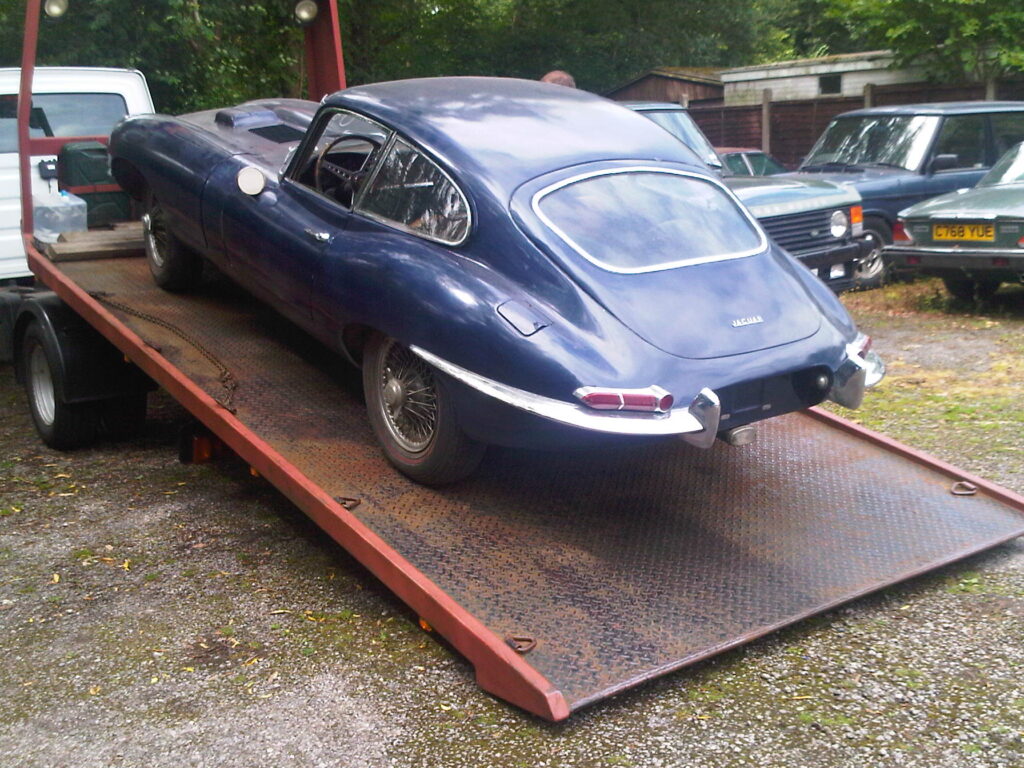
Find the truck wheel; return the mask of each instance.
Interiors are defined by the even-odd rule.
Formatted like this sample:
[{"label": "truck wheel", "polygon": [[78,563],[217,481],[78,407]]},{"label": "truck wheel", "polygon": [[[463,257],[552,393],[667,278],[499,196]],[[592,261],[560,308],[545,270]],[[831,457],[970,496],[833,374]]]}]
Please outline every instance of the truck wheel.
[{"label": "truck wheel", "polygon": [[371,426],[389,461],[405,475],[425,485],[440,485],[464,479],[475,470],[483,457],[485,446],[469,438],[457,424],[451,396],[444,381],[433,368],[407,348],[391,338],[375,335],[367,345],[363,360],[364,393]]},{"label": "truck wheel", "polygon": [[99,419],[99,410],[96,402],[66,403],[61,400],[58,393],[63,389],[60,379],[61,373],[58,354],[50,337],[36,321],[26,329],[21,348],[21,365],[32,417],[38,433],[45,444],[57,450],[68,450],[88,445],[96,439]]},{"label": "truck wheel", "polygon": [[886,271],[882,253],[883,246],[892,243],[892,230],[884,220],[876,218],[865,218],[863,239],[871,244],[871,250],[857,263],[854,273],[855,284],[859,287],[865,289],[878,287],[885,281]]},{"label": "truck wheel", "polygon": [[202,258],[185,245],[168,229],[166,213],[157,199],[150,194],[147,201],[147,212],[143,217],[145,250],[149,267],[156,284],[165,290],[176,293],[188,291],[197,284],[202,273]]},{"label": "truck wheel", "polygon": [[986,301],[991,300],[1001,284],[998,280],[975,280],[964,277],[945,277],[943,281],[949,293],[955,298],[966,303],[972,303],[976,301]]}]

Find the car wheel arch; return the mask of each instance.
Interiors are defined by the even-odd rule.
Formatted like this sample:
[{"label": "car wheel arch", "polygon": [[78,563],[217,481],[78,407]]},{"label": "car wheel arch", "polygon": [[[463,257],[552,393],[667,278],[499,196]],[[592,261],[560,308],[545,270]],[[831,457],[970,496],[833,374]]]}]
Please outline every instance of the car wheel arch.
[{"label": "car wheel arch", "polygon": [[124,191],[135,200],[142,201],[146,199],[149,185],[144,175],[129,161],[123,158],[116,157],[111,159],[111,170],[112,174]]},{"label": "car wheel arch", "polygon": [[340,352],[347,361],[357,368],[361,368],[363,363],[363,356],[366,346],[373,335],[381,332],[370,326],[358,323],[352,323],[345,326],[340,333],[339,342]]}]

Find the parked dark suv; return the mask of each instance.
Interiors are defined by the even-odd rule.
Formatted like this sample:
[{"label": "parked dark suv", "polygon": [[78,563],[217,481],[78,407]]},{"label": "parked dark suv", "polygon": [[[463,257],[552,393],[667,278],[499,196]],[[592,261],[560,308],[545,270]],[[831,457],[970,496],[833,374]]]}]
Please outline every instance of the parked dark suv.
[{"label": "parked dark suv", "polygon": [[892,228],[900,211],[920,201],[957,189],[972,187],[1004,152],[1024,138],[1024,102],[988,102],[976,101],[877,107],[843,113],[833,119],[796,172],[787,176],[825,179],[855,187],[863,200],[865,236],[877,246],[861,263],[858,280],[865,287],[880,284],[885,275],[880,246],[892,242]]}]

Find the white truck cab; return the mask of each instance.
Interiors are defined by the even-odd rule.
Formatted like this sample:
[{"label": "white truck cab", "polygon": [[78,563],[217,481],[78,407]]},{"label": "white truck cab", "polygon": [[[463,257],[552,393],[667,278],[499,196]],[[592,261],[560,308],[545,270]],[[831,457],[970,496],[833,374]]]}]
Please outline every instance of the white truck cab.
[{"label": "white truck cab", "polygon": [[[33,112],[30,131],[32,137],[108,136],[114,125],[125,116],[154,112],[153,104],[144,75],[136,70],[83,67],[40,67],[35,69],[33,81]],[[29,276],[20,230],[21,212],[16,111],[20,76],[20,68],[0,68],[0,282]],[[31,157],[32,191],[35,202],[59,195],[56,178],[46,179],[40,167],[41,161],[53,161],[56,157],[43,155]]]}]

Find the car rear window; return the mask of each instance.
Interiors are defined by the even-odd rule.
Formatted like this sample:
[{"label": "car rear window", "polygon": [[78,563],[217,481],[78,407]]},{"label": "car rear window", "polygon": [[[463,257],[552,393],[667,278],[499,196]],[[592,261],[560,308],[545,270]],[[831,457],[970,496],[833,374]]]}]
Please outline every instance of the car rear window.
[{"label": "car rear window", "polygon": [[548,187],[535,195],[533,205],[535,212],[554,232],[579,254],[598,267],[618,273],[641,273],[747,256],[763,250],[767,244],[761,230],[725,189],[710,179],[685,172],[648,168],[633,168],[582,175]]},{"label": "car rear window", "polygon": [[[30,136],[34,138],[47,137],[103,136],[109,135],[116,123],[127,115],[127,106],[122,95],[109,93],[60,93],[56,94],[37,94],[33,96],[30,124]],[[2,95],[0,107],[0,153],[17,152],[16,95]]]}]

